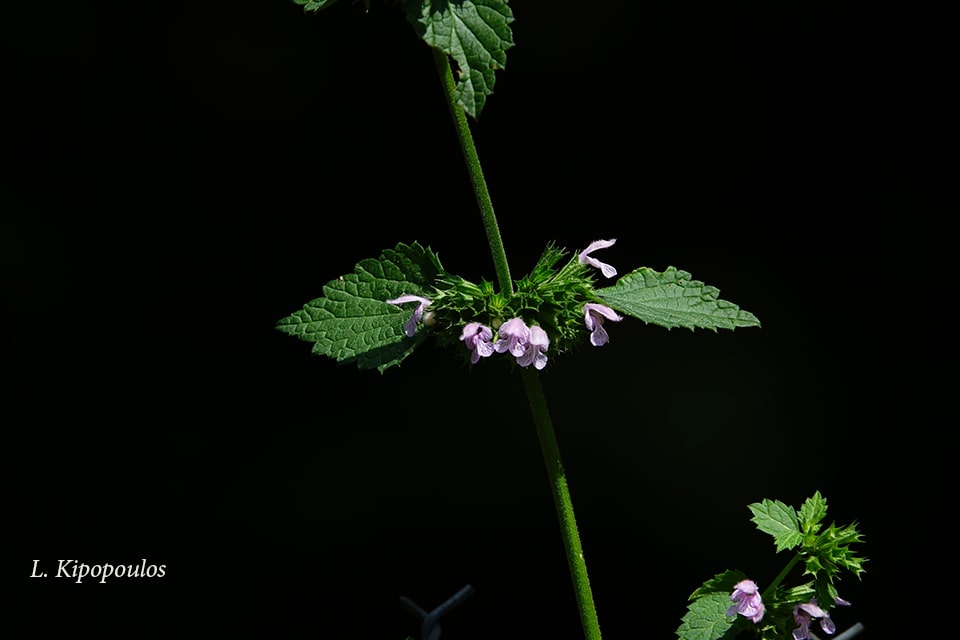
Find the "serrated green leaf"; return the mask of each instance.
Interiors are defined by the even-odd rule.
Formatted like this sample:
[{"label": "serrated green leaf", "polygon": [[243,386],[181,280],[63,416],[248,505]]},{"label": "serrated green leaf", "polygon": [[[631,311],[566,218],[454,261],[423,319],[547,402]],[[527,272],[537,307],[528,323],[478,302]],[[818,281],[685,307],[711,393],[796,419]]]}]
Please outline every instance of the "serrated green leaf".
[{"label": "serrated green leaf", "polygon": [[399,244],[393,249],[384,250],[379,259],[367,259],[358,263],[353,273],[329,282],[323,287],[324,296],[310,301],[300,310],[280,320],[275,328],[313,344],[313,353],[330,357],[342,363],[356,362],[360,369],[376,368],[382,372],[391,366],[397,365],[425,339],[427,331],[421,329],[410,339],[404,334],[403,326],[414,310],[411,304],[402,308],[385,302],[404,294],[423,295],[442,271],[439,261],[433,252],[415,242],[411,245]]},{"label": "serrated green leaf", "polygon": [[802,537],[799,529],[797,516],[795,511],[792,507],[781,502],[765,499],[760,503],[754,503],[747,506],[754,515],[751,519],[760,531],[770,534],[774,539],[777,551],[794,548],[801,543]]},{"label": "serrated green leaf", "polygon": [[700,281],[693,280],[688,272],[670,266],[662,274],[644,266],[620,278],[615,285],[597,290],[596,294],[612,308],[650,323],[669,328],[680,327],[692,329],[701,328],[714,330],[718,328],[733,329],[740,327],[760,326],[759,320],[751,313],[741,309],[735,304],[718,298],[719,290]]},{"label": "serrated green leaf", "polygon": [[717,574],[712,578],[704,582],[703,585],[693,592],[689,597],[690,600],[702,597],[706,595],[718,593],[723,593],[729,596],[733,591],[736,584],[747,577],[745,574],[738,570],[728,570],[723,573]]},{"label": "serrated green leaf", "polygon": [[458,66],[459,75],[455,92],[456,100],[472,118],[478,118],[488,95],[492,94],[495,81],[495,71],[506,67],[506,50],[514,45],[510,24],[515,20],[506,0],[407,0],[408,18],[422,39],[429,45],[451,56]]},{"label": "serrated green leaf", "polygon": [[689,604],[687,613],[683,616],[681,624],[675,634],[682,640],[717,640],[734,637],[736,630],[732,625],[737,618],[727,618],[726,611],[731,603],[729,594],[713,593],[696,599]]}]

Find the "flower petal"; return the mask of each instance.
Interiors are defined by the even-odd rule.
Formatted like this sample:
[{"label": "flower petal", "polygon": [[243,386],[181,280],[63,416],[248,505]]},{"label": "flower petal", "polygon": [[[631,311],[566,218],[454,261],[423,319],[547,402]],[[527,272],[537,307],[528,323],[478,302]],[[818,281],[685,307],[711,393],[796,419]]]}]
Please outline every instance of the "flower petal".
[{"label": "flower petal", "polygon": [[549,336],[540,326],[534,325],[529,328],[529,343],[538,347],[543,347],[544,351],[549,345]]},{"label": "flower petal", "polygon": [[796,607],[809,615],[813,618],[822,618],[826,616],[826,612],[821,609],[817,604],[812,602],[799,605]]},{"label": "flower petal", "polygon": [[590,341],[592,345],[597,347],[605,345],[609,340],[609,335],[603,327],[601,322],[598,321],[595,328],[590,335]]},{"label": "flower petal", "polygon": [[734,588],[734,593],[741,592],[750,595],[757,593],[758,588],[755,582],[749,579],[745,579],[737,583]]},{"label": "flower petal", "polygon": [[546,365],[548,360],[548,356],[542,352],[538,352],[535,357],[534,366],[536,370],[542,370]]},{"label": "flower petal", "polygon": [[617,274],[616,269],[610,265],[602,262],[590,256],[593,251],[609,247],[616,243],[616,238],[609,240],[601,240],[595,241],[589,245],[585,250],[581,252],[578,259],[581,264],[587,264],[595,268],[600,269],[605,277],[611,278]]},{"label": "flower petal", "polygon": [[474,338],[477,334],[480,326],[480,323],[472,322],[465,325],[459,340],[464,341]]},{"label": "flower petal", "polygon": [[836,628],[835,624],[829,616],[827,615],[820,620],[820,625],[824,632],[831,635],[836,632]]},{"label": "flower petal", "polygon": [[600,249],[608,248],[616,243],[616,239],[612,239],[608,240],[598,240],[593,242],[585,249],[581,253],[581,255],[588,255],[594,251]]},{"label": "flower petal", "polygon": [[476,353],[481,357],[488,357],[494,353],[494,346],[492,342],[488,340],[484,341],[478,341],[476,347]]},{"label": "flower petal", "polygon": [[[611,321],[618,322],[622,320],[622,316],[618,315],[615,310],[603,304],[591,303],[586,303],[584,306],[585,311],[589,311],[598,314]],[[741,583],[751,582],[753,581],[745,580]]]},{"label": "flower petal", "polygon": [[431,301],[424,297],[408,294],[404,294],[395,299],[386,300],[387,303],[397,305],[409,302],[418,302],[421,306],[425,307],[430,305]]},{"label": "flower petal", "polygon": [[589,309],[587,309],[585,304],[584,319],[585,325],[588,330],[592,332],[594,328],[596,322],[594,318],[594,314],[591,313]]},{"label": "flower petal", "polygon": [[409,337],[413,337],[415,335],[417,323],[418,319],[417,320],[416,314],[413,314],[404,325],[404,330],[405,334]]}]

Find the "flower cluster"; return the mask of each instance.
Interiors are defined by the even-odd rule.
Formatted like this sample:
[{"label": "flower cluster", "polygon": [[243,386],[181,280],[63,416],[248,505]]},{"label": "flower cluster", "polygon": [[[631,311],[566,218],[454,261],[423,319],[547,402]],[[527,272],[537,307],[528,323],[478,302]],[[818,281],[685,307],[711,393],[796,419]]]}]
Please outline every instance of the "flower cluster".
[{"label": "flower cluster", "polygon": [[547,361],[547,352],[550,341],[546,332],[537,325],[527,326],[521,318],[513,318],[500,325],[495,341],[493,332],[489,327],[475,322],[468,323],[464,328],[460,338],[471,352],[471,363],[476,364],[481,357],[488,357],[495,352],[500,353],[508,352],[515,357],[518,364],[523,367],[533,366],[539,370],[545,368]]},{"label": "flower cluster", "polygon": [[735,585],[734,590],[730,598],[734,604],[729,607],[726,612],[726,616],[734,616],[739,613],[753,622],[758,623],[762,618],[764,614],[764,606],[757,585],[751,580],[747,579],[739,582]]},{"label": "flower cluster", "polygon": [[[532,322],[528,325],[522,317],[514,317],[500,324],[496,331],[479,322],[473,321],[466,323],[459,338],[470,352],[471,364],[477,364],[481,358],[489,357],[494,353],[510,353],[521,367],[533,365],[538,371],[546,366],[550,339],[546,331],[538,324]],[[604,346],[609,340],[609,336],[604,327],[604,321],[618,322],[623,319],[611,307],[595,302],[585,302],[582,307],[583,322],[590,335],[590,343],[595,346]],[[405,294],[385,302],[397,305],[408,303],[418,303],[413,313],[404,325],[404,333],[413,338],[420,323],[431,324],[432,312],[425,311],[433,302],[428,298],[416,295]],[[610,278],[618,274],[615,268],[590,256],[594,251],[612,246],[617,240],[596,240],[578,255],[577,260],[580,264],[599,269],[605,277]]]}]

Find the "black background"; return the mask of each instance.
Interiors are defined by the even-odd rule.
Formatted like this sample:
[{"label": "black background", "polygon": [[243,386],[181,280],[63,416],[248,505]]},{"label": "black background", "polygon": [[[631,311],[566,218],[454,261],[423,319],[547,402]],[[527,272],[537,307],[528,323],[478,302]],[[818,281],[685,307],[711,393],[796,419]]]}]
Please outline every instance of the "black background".
[{"label": "black background", "polygon": [[[436,250],[448,270],[474,280],[494,277],[477,209],[429,53],[397,8],[343,3],[315,16],[290,3],[158,3],[151,6],[25,3],[2,19],[6,60],[0,259],[3,265],[5,395],[13,508],[4,574],[17,590],[12,623],[77,637],[167,637],[187,634],[401,639],[418,631],[399,596],[431,609],[469,582],[477,591],[445,624],[443,638],[582,638],[544,468],[519,377],[495,358],[467,371],[447,352],[425,348],[383,376],[310,355],[310,346],[275,331],[275,322],[321,294],[321,285],[398,242],[420,241]],[[672,637],[692,590],[721,570],[739,567],[764,587],[788,560],[750,522],[746,504],[773,497],[797,506],[817,489],[827,497],[832,521],[859,521],[869,562],[863,581],[844,577],[839,592],[855,604],[834,616],[840,629],[861,621],[868,637],[883,637],[892,623],[884,607],[898,565],[888,491],[899,482],[888,433],[897,423],[900,346],[885,321],[914,244],[888,221],[912,206],[888,78],[899,70],[892,46],[875,28],[876,17],[823,7],[609,2],[587,10],[528,1],[513,4],[515,47],[473,132],[515,277],[525,274],[549,239],[574,251],[599,238],[619,238],[601,257],[619,268],[684,268],[760,318],[764,327],[717,333],[662,329],[629,319],[610,328],[611,344],[554,358],[542,375],[574,500],[602,629],[608,638]],[[28,579],[33,558],[52,570],[60,557],[90,562],[166,564],[164,579],[109,582]]]}]

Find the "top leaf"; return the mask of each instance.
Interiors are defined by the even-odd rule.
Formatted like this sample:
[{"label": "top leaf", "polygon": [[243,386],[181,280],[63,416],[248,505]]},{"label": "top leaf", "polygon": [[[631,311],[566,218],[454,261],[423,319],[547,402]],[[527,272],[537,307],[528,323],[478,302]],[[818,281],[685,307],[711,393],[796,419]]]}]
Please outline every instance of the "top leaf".
[{"label": "top leaf", "polygon": [[280,320],[275,327],[279,330],[313,343],[313,353],[329,356],[340,362],[356,362],[360,369],[377,368],[381,373],[390,366],[397,365],[423,341],[427,332],[419,331],[411,340],[404,332],[403,325],[410,317],[412,309],[402,309],[385,301],[405,294],[424,295],[443,271],[436,254],[415,242],[410,246],[400,243],[393,249],[384,250],[379,259],[366,259],[357,264],[354,272],[327,283],[323,288],[324,296],[308,302],[302,309]]},{"label": "top leaf", "polygon": [[753,514],[752,520],[760,531],[767,533],[773,536],[777,552],[795,547],[801,543],[802,539],[798,524],[798,518],[794,509],[780,501],[765,499],[760,503],[754,503],[747,506]]},{"label": "top leaf", "polygon": [[492,94],[495,81],[495,71],[506,67],[506,50],[514,45],[510,24],[514,19],[506,0],[407,0],[407,15],[420,37],[429,45],[453,57],[459,68],[459,77],[456,88],[456,100],[472,118],[478,118],[488,95]]},{"label": "top leaf", "polygon": [[740,327],[760,326],[759,320],[751,313],[741,309],[735,304],[718,298],[719,289],[692,279],[690,273],[671,267],[661,274],[643,266],[622,277],[615,285],[597,290],[596,294],[613,308],[647,322],[668,328],[681,327],[692,329],[703,328],[714,330],[718,328],[733,329]]}]

